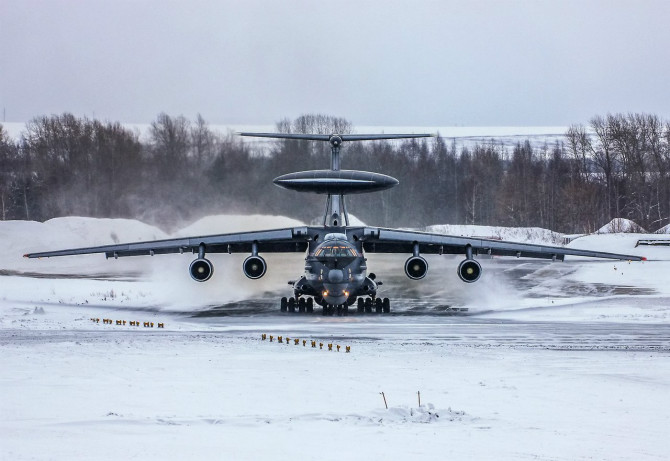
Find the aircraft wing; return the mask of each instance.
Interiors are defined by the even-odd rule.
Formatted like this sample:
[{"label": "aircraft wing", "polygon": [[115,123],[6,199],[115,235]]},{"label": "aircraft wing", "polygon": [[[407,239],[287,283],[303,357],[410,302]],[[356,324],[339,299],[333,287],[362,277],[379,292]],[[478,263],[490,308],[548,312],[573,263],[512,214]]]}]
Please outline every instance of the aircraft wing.
[{"label": "aircraft wing", "polygon": [[366,252],[375,253],[413,253],[417,244],[420,254],[459,254],[466,255],[469,247],[473,255],[482,254],[488,255],[511,256],[563,260],[566,255],[637,261],[645,259],[637,256],[551,246],[512,242],[472,237],[466,237],[410,231],[379,228],[364,228],[363,247]]},{"label": "aircraft wing", "polygon": [[202,244],[206,253],[251,253],[255,244],[257,252],[306,252],[309,238],[307,226],[282,229],[223,234],[197,237],[190,237],[132,243],[108,245],[92,247],[25,254],[24,257],[35,258],[102,253],[108,257],[118,257],[178,253],[191,252],[198,254]]}]

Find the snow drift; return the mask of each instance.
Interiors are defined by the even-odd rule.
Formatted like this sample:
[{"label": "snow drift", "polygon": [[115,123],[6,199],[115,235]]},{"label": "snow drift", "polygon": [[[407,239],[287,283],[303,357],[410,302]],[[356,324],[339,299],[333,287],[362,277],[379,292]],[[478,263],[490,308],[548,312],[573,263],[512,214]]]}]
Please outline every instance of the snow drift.
[{"label": "snow drift", "polygon": [[633,221],[628,219],[622,218],[614,218],[607,224],[602,227],[595,232],[599,234],[624,233],[646,233],[647,231]]},{"label": "snow drift", "polygon": [[525,243],[553,245],[561,245],[563,235],[550,230],[536,227],[522,228],[516,228],[496,226],[460,225],[441,224],[428,226],[426,232],[468,237],[477,237],[489,239],[497,239]]}]

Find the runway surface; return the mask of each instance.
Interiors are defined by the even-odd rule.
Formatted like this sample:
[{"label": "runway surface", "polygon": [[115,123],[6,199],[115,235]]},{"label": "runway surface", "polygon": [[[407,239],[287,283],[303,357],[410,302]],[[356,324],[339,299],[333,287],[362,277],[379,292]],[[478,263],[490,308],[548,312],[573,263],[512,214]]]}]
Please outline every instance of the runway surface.
[{"label": "runway surface", "polygon": [[[418,344],[429,346],[458,346],[484,348],[537,348],[555,350],[670,351],[670,325],[654,324],[581,323],[561,322],[520,322],[478,319],[474,317],[455,318],[422,316],[416,317],[337,318],[273,316],[248,318],[242,317],[209,318],[197,320],[192,325],[194,330],[178,331],[141,330],[121,331],[112,329],[52,330],[0,330],[0,345],[12,343],[47,343],[70,342],[93,343],[117,340],[130,340],[137,342],[177,339],[183,341],[205,337],[234,338],[260,337],[261,333],[307,339],[318,338],[323,340],[365,342],[375,341]],[[197,328],[199,322],[206,322],[202,330]]]}]

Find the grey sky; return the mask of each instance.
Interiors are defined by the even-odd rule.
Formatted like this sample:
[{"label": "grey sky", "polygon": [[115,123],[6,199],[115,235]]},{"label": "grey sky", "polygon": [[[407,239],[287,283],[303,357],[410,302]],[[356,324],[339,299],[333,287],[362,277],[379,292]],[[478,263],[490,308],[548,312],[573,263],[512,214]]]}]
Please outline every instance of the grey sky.
[{"label": "grey sky", "polygon": [[588,121],[593,115],[611,112],[650,112],[670,119],[670,1],[556,1],[269,1],[63,1],[0,0],[0,108],[5,108],[7,121],[25,121],[37,115],[65,112],[131,123],[150,122],[160,111],[192,118],[199,112],[211,123],[236,124],[271,124],[281,118],[316,112],[346,117],[356,125],[564,125]]}]

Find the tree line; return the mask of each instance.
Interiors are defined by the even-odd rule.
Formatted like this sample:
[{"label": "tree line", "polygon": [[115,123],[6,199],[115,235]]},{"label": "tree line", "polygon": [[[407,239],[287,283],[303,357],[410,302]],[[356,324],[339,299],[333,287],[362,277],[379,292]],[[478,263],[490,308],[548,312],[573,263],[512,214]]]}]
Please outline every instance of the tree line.
[{"label": "tree line", "polygon": [[[380,172],[398,178],[400,185],[388,191],[347,197],[348,211],[370,225],[416,227],[439,223],[544,227],[564,233],[592,232],[615,217],[628,218],[651,231],[670,223],[670,123],[650,114],[618,114],[594,117],[587,125],[572,125],[562,142],[536,147],[527,140],[509,148],[494,139],[474,145],[463,145],[444,137],[398,141],[350,143],[342,150],[342,168]],[[169,230],[210,213],[257,213],[293,216],[306,222],[320,222],[325,197],[280,190],[271,183],[274,177],[293,171],[328,168],[330,155],[328,143],[290,140],[246,142],[232,133],[216,133],[200,115],[193,122],[182,116],[158,115],[145,135],[117,123],[77,117],[68,113],[31,119],[18,140],[11,139],[0,124],[0,219],[46,220],[58,216],[124,217],[141,219]],[[277,131],[297,133],[351,133],[355,128],[345,119],[322,115],[304,115],[294,120],[284,119],[276,124]]]}]

